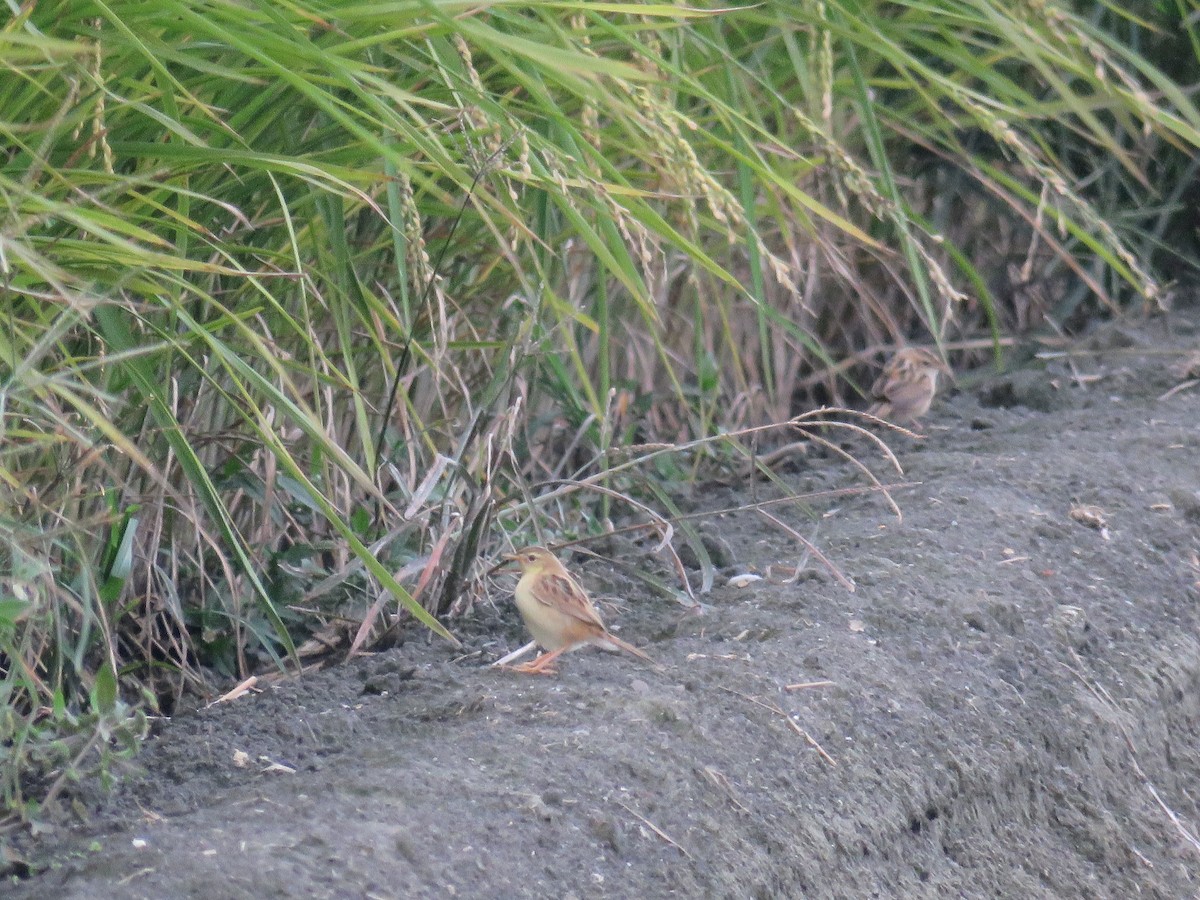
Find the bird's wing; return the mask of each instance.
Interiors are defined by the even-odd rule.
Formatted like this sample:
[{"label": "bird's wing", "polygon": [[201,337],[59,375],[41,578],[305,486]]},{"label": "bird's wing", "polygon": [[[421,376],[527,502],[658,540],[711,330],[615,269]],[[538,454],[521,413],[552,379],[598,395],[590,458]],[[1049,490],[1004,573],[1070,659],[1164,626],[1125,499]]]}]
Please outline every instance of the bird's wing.
[{"label": "bird's wing", "polygon": [[876,400],[886,400],[890,398],[891,392],[899,378],[900,374],[894,366],[889,365],[876,379],[871,386],[870,391],[871,396]]},{"label": "bird's wing", "polygon": [[924,397],[931,392],[927,377],[914,378],[910,377],[892,379],[885,387],[884,397],[889,401],[893,407],[904,409],[917,406]]},{"label": "bird's wing", "polygon": [[605,627],[596,610],[584,591],[570,576],[548,573],[538,580],[533,590],[533,595],[538,602],[586,623],[595,625],[603,630]]}]

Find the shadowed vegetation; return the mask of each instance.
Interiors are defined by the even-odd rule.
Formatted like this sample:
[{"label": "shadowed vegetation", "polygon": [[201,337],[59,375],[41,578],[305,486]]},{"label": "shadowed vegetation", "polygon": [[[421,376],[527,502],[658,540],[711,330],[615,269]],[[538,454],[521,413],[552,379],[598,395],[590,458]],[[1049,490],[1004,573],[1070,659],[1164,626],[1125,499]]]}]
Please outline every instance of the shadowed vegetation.
[{"label": "shadowed vegetation", "polygon": [[[6,809],[33,818],[79,771],[131,746],[145,703],[163,706],[297,657],[310,636],[367,646],[404,614],[446,635],[445,616],[471,608],[495,552],[544,532],[573,537],[600,533],[610,512],[665,533],[673,516],[671,481],[743,460],[743,441],[712,436],[782,421],[822,403],[858,405],[881,352],[909,342],[940,348],[958,366],[986,361],[1002,335],[1078,328],[1096,314],[1168,302],[1164,279],[1192,277],[1197,137],[1197,24],[1183,2],[1161,2],[1141,18],[1102,3],[786,0],[736,8],[622,2],[140,3],[63,0],[18,6],[0,33],[6,75],[0,81],[0,277],[0,477],[4,594],[0,601],[0,789]],[[694,543],[707,581],[712,569],[695,532],[680,522],[677,538]],[[656,442],[677,452],[623,451]]]}]

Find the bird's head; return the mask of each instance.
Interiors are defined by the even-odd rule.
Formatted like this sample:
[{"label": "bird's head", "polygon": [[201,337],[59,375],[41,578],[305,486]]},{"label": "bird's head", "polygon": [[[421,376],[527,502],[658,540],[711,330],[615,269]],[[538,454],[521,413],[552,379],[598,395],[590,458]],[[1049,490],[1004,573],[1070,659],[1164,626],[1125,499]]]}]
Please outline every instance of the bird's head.
[{"label": "bird's head", "polygon": [[557,560],[549,550],[539,546],[531,546],[520,550],[515,553],[506,555],[504,559],[516,562],[523,572],[538,571],[557,567]]},{"label": "bird's head", "polygon": [[898,372],[910,372],[914,375],[920,376],[931,375],[936,378],[937,373],[941,373],[953,379],[953,372],[945,362],[928,349],[912,347],[906,347],[898,351],[893,358],[891,366]]}]

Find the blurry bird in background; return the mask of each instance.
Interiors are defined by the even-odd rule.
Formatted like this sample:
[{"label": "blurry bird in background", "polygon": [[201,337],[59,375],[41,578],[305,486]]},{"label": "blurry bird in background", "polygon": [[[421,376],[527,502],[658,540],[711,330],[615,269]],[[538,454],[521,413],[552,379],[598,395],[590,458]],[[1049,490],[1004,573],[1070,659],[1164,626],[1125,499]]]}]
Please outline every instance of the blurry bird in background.
[{"label": "blurry bird in background", "polygon": [[914,422],[928,412],[937,390],[938,375],[943,374],[953,378],[953,373],[947,365],[930,351],[923,348],[902,348],[895,353],[871,388],[871,395],[875,401],[868,411],[873,415],[900,424]]}]

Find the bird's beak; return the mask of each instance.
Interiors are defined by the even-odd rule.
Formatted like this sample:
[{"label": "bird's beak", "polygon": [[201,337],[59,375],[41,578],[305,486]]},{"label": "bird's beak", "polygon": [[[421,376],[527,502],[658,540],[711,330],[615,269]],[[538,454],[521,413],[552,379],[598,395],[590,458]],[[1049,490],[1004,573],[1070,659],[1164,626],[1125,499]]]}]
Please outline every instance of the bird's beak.
[{"label": "bird's beak", "polygon": [[519,558],[517,554],[503,554],[501,557],[504,561],[509,562],[517,562]]}]

